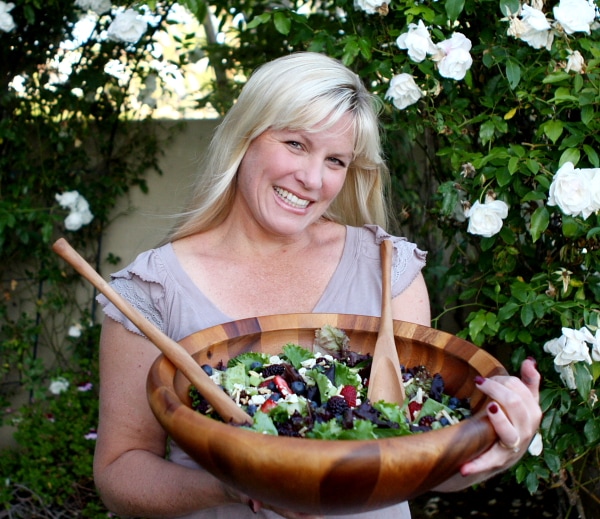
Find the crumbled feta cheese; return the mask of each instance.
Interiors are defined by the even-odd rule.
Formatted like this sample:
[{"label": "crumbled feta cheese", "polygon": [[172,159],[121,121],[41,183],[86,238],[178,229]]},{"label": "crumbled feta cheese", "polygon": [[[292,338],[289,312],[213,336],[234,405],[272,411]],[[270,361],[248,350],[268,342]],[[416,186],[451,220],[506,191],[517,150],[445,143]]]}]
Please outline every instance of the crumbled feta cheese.
[{"label": "crumbled feta cheese", "polygon": [[253,404],[258,406],[263,404],[267,399],[266,397],[260,394],[255,394],[257,395],[253,395],[250,399]]},{"label": "crumbled feta cheese", "polygon": [[425,394],[422,388],[420,387],[419,387],[413,399],[416,402],[420,404],[423,404]]},{"label": "crumbled feta cheese", "polygon": [[269,364],[281,364],[282,362],[281,358],[279,356],[275,355],[274,355],[269,358]]}]

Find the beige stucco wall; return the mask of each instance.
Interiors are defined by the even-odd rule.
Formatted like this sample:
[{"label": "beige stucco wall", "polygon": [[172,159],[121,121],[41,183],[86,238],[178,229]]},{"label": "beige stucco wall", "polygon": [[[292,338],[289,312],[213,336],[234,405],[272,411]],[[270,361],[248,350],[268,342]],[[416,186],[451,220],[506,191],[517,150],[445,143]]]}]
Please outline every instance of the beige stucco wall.
[{"label": "beige stucco wall", "polygon": [[105,279],[113,272],[126,265],[139,253],[153,247],[162,239],[173,223],[172,216],[182,209],[183,203],[186,199],[198,167],[198,162],[205,150],[217,124],[217,120],[195,120],[185,122],[183,130],[177,129],[173,123],[161,123],[167,132],[172,131],[173,137],[165,147],[164,154],[159,161],[163,176],[151,171],[147,177],[148,193],[144,193],[138,188],[132,189],[129,195],[120,202],[113,212],[114,219],[106,230],[102,244],[102,255],[104,259],[109,252],[121,258],[119,265],[101,264],[101,273]]},{"label": "beige stucco wall", "polygon": [[[182,209],[182,205],[189,192],[189,188],[197,171],[198,162],[205,150],[217,124],[217,120],[195,120],[186,122],[181,130],[177,128],[182,125],[169,122],[159,123],[162,130],[173,136],[164,147],[164,153],[160,158],[159,163],[163,175],[150,171],[147,177],[148,193],[144,193],[138,188],[132,188],[129,194],[121,200],[111,215],[111,224],[106,228],[102,243],[102,257],[105,258],[110,253],[122,259],[117,265],[105,263],[100,266],[100,274],[108,280],[111,273],[126,265],[139,253],[152,247],[164,237],[173,220],[169,217]],[[5,425],[0,428],[0,449],[16,445],[13,437],[14,426]],[[14,397],[12,404],[15,409],[27,403],[29,396],[28,392],[22,391]],[[99,321],[103,318],[103,312],[99,309],[94,317]],[[86,301],[90,296],[93,289],[90,285],[83,290],[89,289],[90,293],[85,294]]]}]

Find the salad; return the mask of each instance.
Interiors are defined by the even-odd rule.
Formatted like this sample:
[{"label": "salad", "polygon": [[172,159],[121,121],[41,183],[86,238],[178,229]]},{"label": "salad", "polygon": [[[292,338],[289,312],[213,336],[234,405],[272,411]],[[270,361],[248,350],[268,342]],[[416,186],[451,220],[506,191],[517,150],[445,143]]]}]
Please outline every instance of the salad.
[{"label": "salad", "polygon": [[[275,356],[257,352],[245,353],[229,360],[225,366],[221,361],[217,366],[203,365],[205,372],[219,385],[254,419],[251,429],[266,434],[319,439],[374,439],[406,435],[436,429],[457,423],[471,415],[469,399],[458,399],[444,393],[444,382],[440,374],[431,374],[425,366],[402,367],[403,381],[406,397],[403,405],[381,401],[372,403],[366,397],[372,357],[368,354],[364,355],[350,350],[348,338],[343,330],[328,325],[315,332],[314,352],[292,343],[283,346],[281,354]],[[189,386],[193,409],[214,419],[221,420],[195,387]]]}]

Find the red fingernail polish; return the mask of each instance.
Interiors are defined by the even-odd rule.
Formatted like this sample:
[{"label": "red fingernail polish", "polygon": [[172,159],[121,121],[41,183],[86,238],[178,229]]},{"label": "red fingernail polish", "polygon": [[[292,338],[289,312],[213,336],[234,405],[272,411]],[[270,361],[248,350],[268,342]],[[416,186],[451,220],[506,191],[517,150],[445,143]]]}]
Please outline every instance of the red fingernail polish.
[{"label": "red fingernail polish", "polygon": [[534,365],[536,368],[537,366],[537,362],[535,358],[531,356],[530,356],[526,358],[535,364]]},{"label": "red fingernail polish", "polygon": [[488,410],[493,414],[496,414],[498,411],[498,406],[494,403],[493,403],[488,406]]},{"label": "red fingernail polish", "polygon": [[476,376],[474,380],[477,385],[482,385],[485,380],[484,378],[478,375],[479,376]]}]

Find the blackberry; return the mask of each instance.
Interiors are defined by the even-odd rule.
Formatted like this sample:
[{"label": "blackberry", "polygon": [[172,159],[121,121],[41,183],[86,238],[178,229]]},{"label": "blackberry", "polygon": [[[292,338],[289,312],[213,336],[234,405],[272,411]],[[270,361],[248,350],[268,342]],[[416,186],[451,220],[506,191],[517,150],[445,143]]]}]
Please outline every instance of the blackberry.
[{"label": "blackberry", "polygon": [[299,432],[295,430],[293,425],[287,421],[283,423],[279,423],[275,424],[279,436],[297,437],[301,436]]},{"label": "blackberry", "polygon": [[262,373],[263,377],[266,378],[277,375],[283,375],[285,372],[285,368],[283,364],[273,364],[264,367]]},{"label": "blackberry", "polygon": [[432,423],[436,420],[435,419],[432,415],[427,415],[422,417],[419,421],[419,426],[426,427],[431,427]]},{"label": "blackberry", "polygon": [[336,416],[341,415],[350,407],[344,398],[340,396],[332,396],[328,401],[326,407],[329,412]]}]

